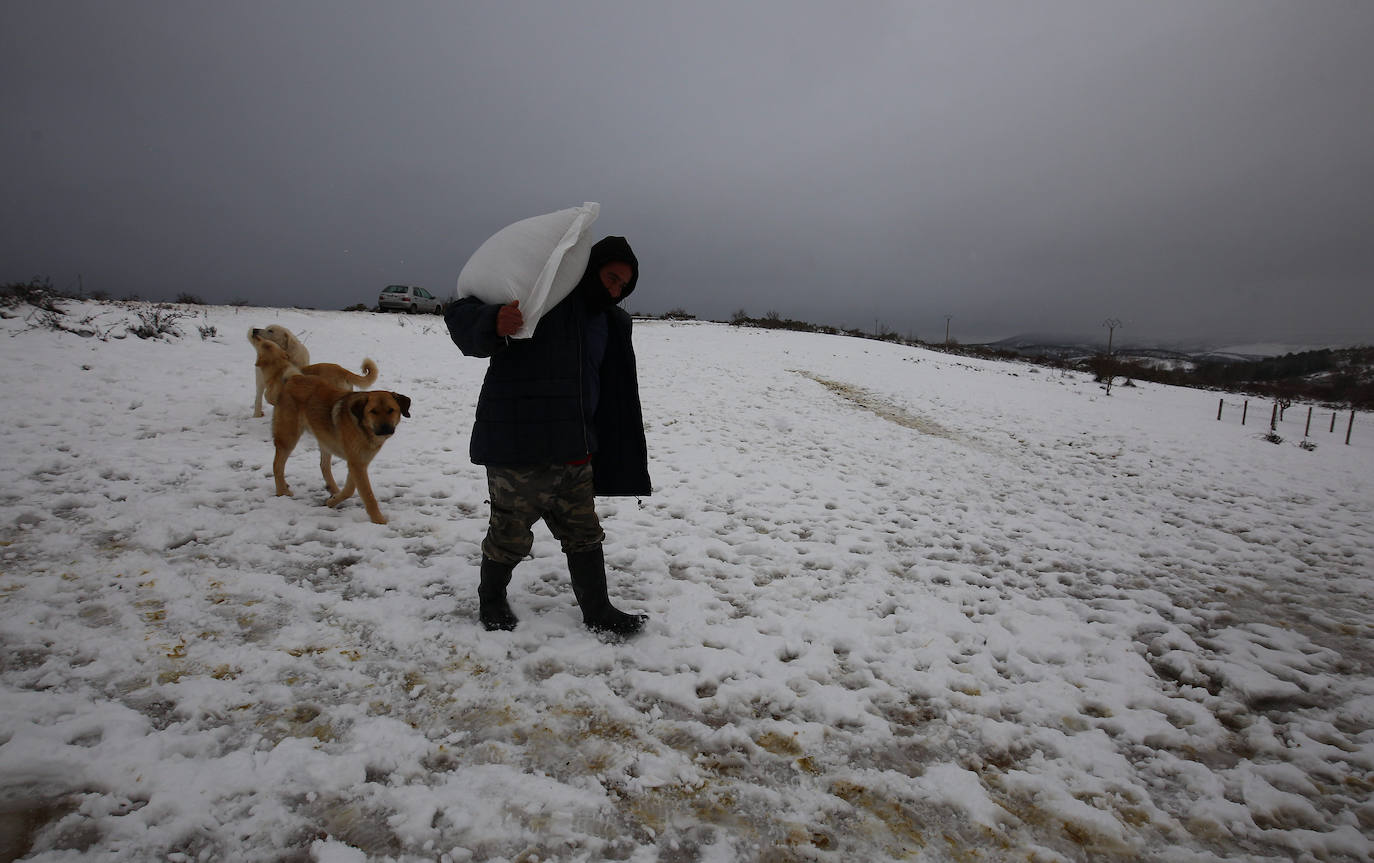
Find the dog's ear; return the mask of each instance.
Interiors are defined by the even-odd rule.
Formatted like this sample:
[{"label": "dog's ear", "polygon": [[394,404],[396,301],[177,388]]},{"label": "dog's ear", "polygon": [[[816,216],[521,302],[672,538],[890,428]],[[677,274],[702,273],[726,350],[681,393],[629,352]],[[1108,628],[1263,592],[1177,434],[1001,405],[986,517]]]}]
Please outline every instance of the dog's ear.
[{"label": "dog's ear", "polygon": [[404,417],[411,417],[410,413],[411,399],[407,396],[393,392],[392,395],[396,400]]},{"label": "dog's ear", "polygon": [[364,414],[366,407],[366,398],[355,398],[350,400],[349,410],[356,420],[359,425],[363,427],[364,419]]}]

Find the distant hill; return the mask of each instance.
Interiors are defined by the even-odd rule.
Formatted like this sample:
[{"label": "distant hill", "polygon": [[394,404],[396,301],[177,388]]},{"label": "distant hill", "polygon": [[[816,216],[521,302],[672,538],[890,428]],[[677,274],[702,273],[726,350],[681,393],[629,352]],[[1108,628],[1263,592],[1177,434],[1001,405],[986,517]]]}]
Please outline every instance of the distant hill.
[{"label": "distant hill", "polygon": [[1031,336],[1019,336],[984,345],[953,348],[965,352],[1017,357],[1036,362],[1079,368],[1093,372],[1101,380],[1117,377],[1249,393],[1268,398],[1315,401],[1364,409],[1374,408],[1374,347],[1326,347],[1277,353],[1284,346],[1254,345],[1182,350],[1176,348],[1123,345],[1106,357],[1104,344]]}]

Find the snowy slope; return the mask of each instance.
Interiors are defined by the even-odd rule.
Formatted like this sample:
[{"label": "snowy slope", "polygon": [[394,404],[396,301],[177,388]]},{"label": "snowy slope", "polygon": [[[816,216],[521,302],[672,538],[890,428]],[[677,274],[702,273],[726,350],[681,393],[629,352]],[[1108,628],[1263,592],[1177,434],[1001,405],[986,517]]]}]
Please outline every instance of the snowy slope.
[{"label": "snowy slope", "polygon": [[[467,435],[485,363],[460,356],[436,318],[212,306],[168,340],[82,338],[31,327],[23,317],[0,321],[8,412],[0,525],[0,860],[28,848],[27,860],[667,860],[1369,860],[1374,853],[1374,599],[1374,426],[1359,416],[1350,447],[1323,422],[1301,449],[1304,409],[1291,408],[1276,446],[1232,404],[1218,423],[1216,394],[1148,385],[1104,392],[1084,375],[972,360],[863,340],[692,323],[641,322],[635,327],[655,495],[602,501],[613,598],[652,617],[645,635],[618,645],[582,630],[558,546],[542,528],[510,591],[521,624],[514,633],[484,633],[476,623],[475,575],[486,518],[484,474],[466,459]],[[308,440],[287,465],[296,498],[273,497],[269,418],[251,418],[253,356],[244,332],[272,322],[292,328],[319,361],[380,364],[379,387],[409,394],[413,410],[370,471],[389,525],[372,525],[356,498],[331,511]],[[72,305],[117,335],[131,312],[114,305]]]}]

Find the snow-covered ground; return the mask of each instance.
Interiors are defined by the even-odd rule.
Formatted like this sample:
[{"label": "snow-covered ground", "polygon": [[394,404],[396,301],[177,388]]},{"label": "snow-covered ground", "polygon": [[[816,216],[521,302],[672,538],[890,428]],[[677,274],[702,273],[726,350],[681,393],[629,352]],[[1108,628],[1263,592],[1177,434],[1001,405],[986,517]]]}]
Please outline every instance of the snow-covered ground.
[{"label": "snow-covered ground", "polygon": [[[1265,440],[1269,409],[1232,400],[1218,423],[1218,394],[1146,384],[1105,393],[1084,375],[962,358],[854,338],[648,321],[635,327],[655,494],[602,501],[613,597],[652,618],[645,634],[626,643],[603,642],[582,629],[558,546],[543,529],[510,589],[519,629],[487,634],[476,623],[475,577],[486,520],[484,473],[467,460],[467,435],[485,363],[459,355],[438,318],[211,306],[180,322],[181,339],[84,338],[31,327],[24,316],[0,321],[5,413],[0,535],[0,860],[419,861],[835,861],[1368,860],[1374,857],[1374,421],[1359,415],[1349,447],[1326,411],[1302,449],[1305,406],[1290,408],[1277,445]],[[252,419],[253,355],[244,333],[273,322],[292,328],[318,361],[380,363],[379,387],[409,394],[413,410],[370,470],[388,525],[371,524],[356,498],[329,510],[310,441],[287,465],[296,498],[273,497],[269,418]],[[70,313],[115,336],[132,309],[73,302]]]}]

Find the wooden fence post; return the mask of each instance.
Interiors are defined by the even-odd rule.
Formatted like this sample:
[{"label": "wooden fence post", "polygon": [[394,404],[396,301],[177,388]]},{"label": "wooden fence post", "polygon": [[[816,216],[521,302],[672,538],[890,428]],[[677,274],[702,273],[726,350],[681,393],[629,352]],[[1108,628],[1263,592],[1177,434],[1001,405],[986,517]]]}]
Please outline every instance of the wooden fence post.
[{"label": "wooden fence post", "polygon": [[1353,429],[1353,423],[1355,416],[1355,410],[1352,408],[1350,416],[1347,433],[1345,441],[1346,445],[1350,445],[1351,432]]},{"label": "wooden fence post", "polygon": [[1304,434],[1304,438],[1306,438],[1310,432],[1310,428],[1313,408],[1309,406]]},{"label": "wooden fence post", "polygon": [[1271,431],[1276,431],[1277,423],[1279,412],[1279,406],[1277,402],[1274,403],[1271,418]]},{"label": "wooden fence post", "polygon": [[1246,419],[1248,412],[1248,400],[1249,399],[1245,400],[1243,405],[1242,422],[1243,427],[1246,423]]},{"label": "wooden fence post", "polygon": [[1334,428],[1336,421],[1336,417],[1337,415],[1335,411],[1333,411],[1329,432],[1330,433],[1334,433]]},{"label": "wooden fence post", "polygon": [[1224,403],[1224,398],[1219,400],[1217,419],[1219,422],[1222,418],[1222,410]]}]

